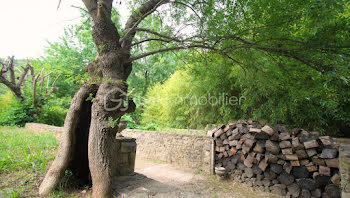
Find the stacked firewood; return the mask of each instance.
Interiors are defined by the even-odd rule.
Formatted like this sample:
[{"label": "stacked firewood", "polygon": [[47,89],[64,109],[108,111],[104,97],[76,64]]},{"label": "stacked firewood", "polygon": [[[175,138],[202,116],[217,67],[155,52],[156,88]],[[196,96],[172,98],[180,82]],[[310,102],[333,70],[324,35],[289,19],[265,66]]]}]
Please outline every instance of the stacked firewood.
[{"label": "stacked firewood", "polygon": [[320,136],[318,132],[308,132],[302,129],[297,129],[289,130],[285,127],[281,125],[271,127],[267,125],[263,126],[256,121],[244,121],[240,120],[235,123],[231,123],[227,125],[222,125],[207,132],[209,136],[214,137],[215,143],[215,167],[224,167],[229,176],[236,181],[245,183],[249,186],[253,186],[262,190],[289,197],[329,197],[333,198],[340,197],[340,183],[338,153],[339,146],[330,136]]}]

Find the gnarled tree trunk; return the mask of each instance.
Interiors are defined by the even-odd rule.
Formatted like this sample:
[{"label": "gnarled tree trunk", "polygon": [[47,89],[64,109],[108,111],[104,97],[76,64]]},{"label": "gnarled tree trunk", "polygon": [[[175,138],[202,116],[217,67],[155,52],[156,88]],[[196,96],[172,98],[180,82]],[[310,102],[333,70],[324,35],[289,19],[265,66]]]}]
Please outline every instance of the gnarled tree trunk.
[{"label": "gnarled tree trunk", "polygon": [[[56,187],[68,167],[76,177],[88,183],[90,173],[93,187],[92,192],[92,198],[108,197],[112,197],[112,191],[113,180],[116,173],[115,160],[115,151],[120,148],[116,143],[115,137],[118,130],[118,124],[122,114],[135,111],[135,105],[132,100],[128,99],[126,81],[132,70],[132,59],[130,58],[131,42],[135,34],[134,30],[138,23],[151,13],[159,6],[167,1],[159,0],[151,0],[142,5],[139,10],[132,15],[125,26],[125,34],[121,39],[118,31],[111,19],[112,4],[113,0],[82,0],[89,12],[93,25],[92,35],[95,43],[98,49],[98,55],[95,61],[91,62],[85,69],[90,74],[90,86],[87,82],[75,95],[65,121],[64,131],[58,153],[54,161],[46,175],[39,189],[39,194],[45,196]],[[87,100],[91,95],[95,97],[93,102]]]},{"label": "gnarled tree trunk", "polygon": [[72,172],[75,173],[88,183],[89,172],[87,162],[88,160],[87,148],[88,136],[90,125],[92,101],[87,100],[91,94],[95,95],[97,91],[97,86],[93,86],[83,85],[76,93],[73,99],[65,120],[64,130],[61,136],[61,143],[57,155],[45,177],[39,189],[39,195],[46,195],[57,186],[61,179],[64,175],[65,171],[68,167],[71,167]]}]

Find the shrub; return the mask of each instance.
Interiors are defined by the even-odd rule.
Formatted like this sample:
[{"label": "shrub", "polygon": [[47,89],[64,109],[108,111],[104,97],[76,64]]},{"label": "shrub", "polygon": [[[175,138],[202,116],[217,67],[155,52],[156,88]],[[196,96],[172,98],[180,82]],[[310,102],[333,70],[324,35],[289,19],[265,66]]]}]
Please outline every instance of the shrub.
[{"label": "shrub", "polygon": [[22,101],[13,97],[12,97],[11,101],[9,101],[7,108],[6,108],[1,112],[0,113],[0,125],[17,126],[24,126],[25,123],[34,121],[35,119],[34,112],[35,112],[30,100],[26,100]]}]

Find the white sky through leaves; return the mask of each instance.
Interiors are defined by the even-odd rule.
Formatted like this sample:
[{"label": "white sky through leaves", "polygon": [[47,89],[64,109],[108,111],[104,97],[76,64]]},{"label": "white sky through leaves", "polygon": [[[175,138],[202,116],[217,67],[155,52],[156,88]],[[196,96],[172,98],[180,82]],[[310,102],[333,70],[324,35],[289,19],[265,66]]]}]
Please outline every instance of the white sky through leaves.
[{"label": "white sky through leaves", "polygon": [[[82,7],[84,7],[80,0],[62,0],[59,10],[57,10],[59,0],[18,0],[14,1],[10,0],[5,1],[3,0],[0,4],[0,23],[1,27],[0,36],[0,57],[4,58],[11,55],[15,55],[16,58],[36,58],[43,54],[43,48],[47,45],[47,41],[56,41],[59,37],[63,35],[63,29],[68,25],[78,23],[80,22],[80,13],[79,9],[71,7],[71,5]],[[125,12],[125,6],[121,12],[122,17]]]}]

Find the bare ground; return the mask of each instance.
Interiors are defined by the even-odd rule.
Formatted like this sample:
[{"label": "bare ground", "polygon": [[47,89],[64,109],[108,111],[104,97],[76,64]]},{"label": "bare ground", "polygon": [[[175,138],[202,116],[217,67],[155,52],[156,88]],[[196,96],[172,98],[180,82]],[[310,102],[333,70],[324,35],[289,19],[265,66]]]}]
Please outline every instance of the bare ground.
[{"label": "bare ground", "polygon": [[115,191],[118,198],[146,198],[150,197],[159,198],[234,198],[265,198],[269,197],[273,198],[277,198],[278,196],[259,191],[255,191],[253,188],[245,186],[244,184],[236,183],[230,180],[223,181],[219,181],[215,176],[203,174],[198,170],[183,170],[170,165],[148,160],[143,160],[137,157],[135,174],[129,176],[118,178],[116,182]]}]

